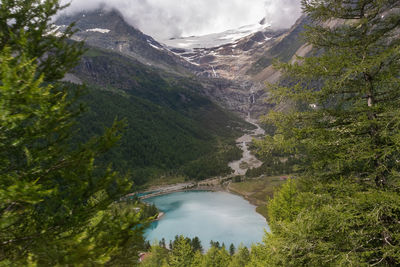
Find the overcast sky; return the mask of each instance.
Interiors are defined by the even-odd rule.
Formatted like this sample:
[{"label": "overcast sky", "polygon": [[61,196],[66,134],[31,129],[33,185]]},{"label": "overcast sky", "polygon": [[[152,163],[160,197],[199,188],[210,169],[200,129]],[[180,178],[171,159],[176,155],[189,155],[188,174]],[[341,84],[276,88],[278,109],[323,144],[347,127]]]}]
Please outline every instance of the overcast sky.
[{"label": "overcast sky", "polygon": [[[128,22],[145,33],[154,37],[160,40],[175,37],[198,35],[220,32],[230,29],[234,29],[245,25],[254,24],[266,17],[268,22],[275,28],[287,28],[291,26],[301,14],[300,0],[73,0],[67,11],[70,13],[86,10],[88,11],[96,9],[103,5],[108,8],[114,8],[120,11]],[[64,3],[71,2],[71,0],[63,0]]]}]

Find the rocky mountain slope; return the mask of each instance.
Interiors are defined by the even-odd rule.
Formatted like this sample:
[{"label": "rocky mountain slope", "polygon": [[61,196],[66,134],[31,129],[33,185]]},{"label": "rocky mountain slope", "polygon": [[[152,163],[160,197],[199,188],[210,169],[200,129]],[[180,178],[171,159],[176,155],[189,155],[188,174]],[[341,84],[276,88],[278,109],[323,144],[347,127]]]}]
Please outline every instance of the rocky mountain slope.
[{"label": "rocky mountain slope", "polygon": [[[228,162],[240,158],[241,152],[236,146],[235,139],[242,134],[243,130],[252,127],[238,117],[227,111],[206,96],[208,89],[203,86],[201,80],[193,72],[202,72],[199,68],[127,24],[117,12],[96,11],[91,13],[79,14],[72,17],[62,17],[57,21],[61,29],[71,22],[77,20],[74,40],[85,40],[87,51],[83,56],[80,63],[64,80],[71,82],[72,91],[76,84],[86,84],[87,91],[82,100],[89,109],[81,118],[77,127],[80,132],[79,141],[85,141],[88,137],[101,133],[104,128],[111,125],[115,118],[125,119],[128,124],[119,145],[96,164],[111,162],[121,173],[129,173],[136,184],[140,185],[158,177],[181,177],[193,179],[202,179],[219,175],[227,175],[232,171],[228,166]],[[224,81],[221,86],[230,86],[230,81]],[[217,83],[213,80],[210,84]]]},{"label": "rocky mountain slope", "polygon": [[273,31],[267,27],[240,39],[220,46],[207,48],[172,49],[178,54],[191,62],[201,68],[202,73],[197,75],[208,77],[215,80],[225,79],[231,81],[231,86],[225,86],[222,88],[223,94],[232,98],[240,98],[242,102],[236,102],[238,111],[246,113],[251,113],[254,118],[266,112],[270,108],[263,100],[268,97],[268,93],[265,89],[265,82],[274,83],[279,81],[281,74],[272,67],[273,60],[278,59],[286,62],[295,58],[295,55],[304,55],[309,52],[309,48],[301,40],[300,34],[304,30],[304,26],[310,21],[305,17],[301,17],[291,29],[287,30]]},{"label": "rocky mountain slope", "polygon": [[[115,117],[126,118],[129,125],[120,146],[108,158],[121,172],[131,172],[136,183],[143,184],[153,177],[182,175],[194,179],[201,179],[219,175],[227,175],[231,170],[226,164],[241,157],[241,151],[235,146],[235,141],[243,129],[253,127],[228,112],[233,111],[240,116],[255,119],[260,115],[265,114],[271,107],[263,101],[268,95],[263,82],[278,82],[280,74],[271,67],[274,58],[286,61],[293,59],[295,54],[307,53],[308,49],[299,39],[299,35],[307,22],[307,18],[302,18],[289,30],[274,31],[264,25],[240,30],[235,33],[239,35],[247,35],[215,47],[199,48],[195,46],[185,49],[165,45],[158,42],[128,24],[117,11],[98,11],[61,17],[57,21],[60,30],[72,22],[76,22],[75,27],[77,31],[74,37],[74,41],[85,41],[88,50],[81,62],[65,79],[73,83],[85,83],[88,87],[88,93],[84,99],[90,110],[81,120],[82,138],[101,132],[104,126],[110,125]],[[213,37],[228,36],[234,32],[225,32]],[[207,40],[210,36],[197,38]]]},{"label": "rocky mountain slope", "polygon": [[56,22],[59,26],[61,31],[68,24],[75,23],[76,34],[72,38],[77,41],[82,41],[91,46],[116,52],[134,59],[146,65],[163,69],[165,71],[186,74],[190,70],[196,70],[196,67],[167,49],[162,45],[149,36],[136,29],[125,22],[120,13],[114,10],[109,11],[101,10],[90,12],[83,12],[70,16],[64,15],[58,18]]},{"label": "rocky mountain slope", "polygon": [[189,78],[201,84],[198,92],[208,97],[226,109],[233,111],[245,118],[249,114],[255,118],[265,113],[270,107],[263,100],[269,96],[265,89],[265,82],[278,82],[281,74],[272,68],[272,63],[275,58],[285,61],[290,61],[296,54],[303,55],[310,51],[301,40],[300,35],[308,21],[306,17],[301,17],[290,30],[272,30],[265,24],[265,20],[261,21],[259,25],[248,26],[240,29],[199,37],[190,37],[166,41],[167,44],[161,44],[128,24],[117,11],[107,11],[99,10],[94,12],[87,12],[59,18],[57,22],[61,28],[65,25],[75,21],[78,31],[75,36],[75,40],[85,40],[89,45],[118,53],[136,60],[143,64],[183,77]]}]

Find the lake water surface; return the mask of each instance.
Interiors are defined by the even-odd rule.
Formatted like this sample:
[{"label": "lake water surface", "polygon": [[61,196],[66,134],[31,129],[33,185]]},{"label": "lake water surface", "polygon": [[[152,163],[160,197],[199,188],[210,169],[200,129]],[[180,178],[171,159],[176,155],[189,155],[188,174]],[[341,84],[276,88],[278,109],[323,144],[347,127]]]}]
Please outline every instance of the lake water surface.
[{"label": "lake water surface", "polygon": [[237,247],[241,244],[250,247],[252,243],[261,242],[264,234],[264,230],[269,230],[265,218],[255,211],[256,207],[252,205],[242,197],[225,192],[190,191],[191,192],[181,192],[150,198],[145,200],[146,202],[153,203],[165,214],[161,220],[153,223],[145,232],[145,238],[151,242],[165,238],[168,244],[169,240],[173,240],[176,235],[182,235],[192,238],[198,235],[204,248],[208,249],[211,240],[226,244],[227,249],[232,242]]}]

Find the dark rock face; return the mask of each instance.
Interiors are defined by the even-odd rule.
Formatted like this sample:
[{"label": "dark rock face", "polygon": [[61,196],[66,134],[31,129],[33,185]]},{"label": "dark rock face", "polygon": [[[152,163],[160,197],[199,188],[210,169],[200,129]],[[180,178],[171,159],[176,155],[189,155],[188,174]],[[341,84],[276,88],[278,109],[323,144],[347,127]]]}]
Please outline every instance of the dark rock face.
[{"label": "dark rock face", "polygon": [[79,41],[84,40],[88,45],[116,52],[135,59],[146,65],[157,67],[170,72],[184,72],[195,68],[196,67],[167,49],[162,45],[149,36],[144,34],[124,21],[123,17],[116,10],[108,11],[99,10],[92,12],[79,13],[73,16],[64,16],[59,18],[55,23],[59,25],[68,25],[75,22],[76,33],[74,39]]}]

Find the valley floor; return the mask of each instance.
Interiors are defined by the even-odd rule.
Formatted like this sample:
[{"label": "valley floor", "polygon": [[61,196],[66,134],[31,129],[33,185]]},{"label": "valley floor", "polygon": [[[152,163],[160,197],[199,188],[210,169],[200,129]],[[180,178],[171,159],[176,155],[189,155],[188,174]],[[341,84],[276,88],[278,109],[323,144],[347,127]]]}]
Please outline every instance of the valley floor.
[{"label": "valley floor", "polygon": [[267,209],[266,207],[268,199],[272,198],[274,191],[282,185],[287,180],[288,176],[264,176],[257,178],[249,179],[236,183],[231,183],[227,186],[227,190],[232,193],[240,195],[254,205],[257,206],[256,211],[267,219]]},{"label": "valley floor", "polygon": [[[183,177],[178,177],[174,179],[163,179],[161,178],[144,192],[139,193],[141,199],[145,199],[153,197],[177,192],[197,190],[216,191],[225,191],[240,195],[257,207],[257,212],[267,218],[266,207],[267,199],[272,197],[274,189],[284,183],[287,178],[286,176],[261,177],[252,179],[244,179],[247,169],[257,168],[261,166],[262,162],[255,157],[250,151],[248,147],[254,137],[256,138],[265,134],[265,131],[258,125],[256,120],[251,119],[249,114],[246,120],[258,128],[245,134],[236,140],[238,146],[244,152],[240,160],[229,163],[234,172],[226,177],[216,177],[200,181],[193,181],[185,182]],[[233,182],[235,176],[241,176],[241,182]]]}]

